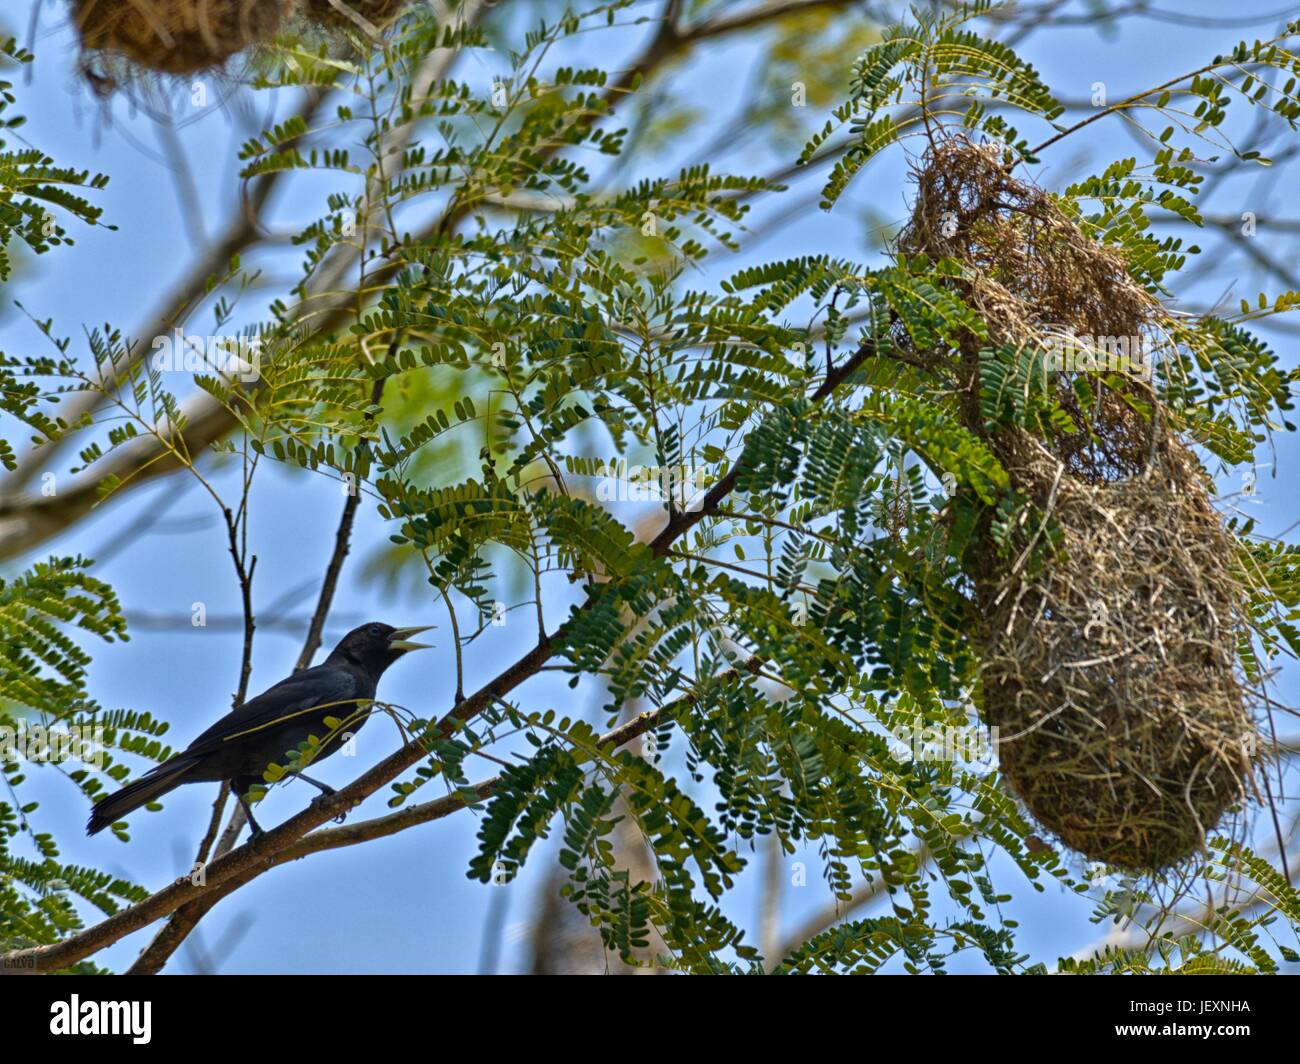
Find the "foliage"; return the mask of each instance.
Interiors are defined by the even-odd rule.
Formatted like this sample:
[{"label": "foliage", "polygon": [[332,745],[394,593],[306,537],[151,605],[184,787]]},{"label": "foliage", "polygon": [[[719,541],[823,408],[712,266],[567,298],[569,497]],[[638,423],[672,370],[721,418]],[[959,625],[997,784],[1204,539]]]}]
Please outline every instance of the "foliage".
[{"label": "foliage", "polygon": [[[1090,889],[1063,854],[1042,842],[988,764],[912,757],[891,735],[968,726],[980,665],[968,638],[974,619],[966,562],[982,520],[1007,529],[1025,515],[1004,468],[960,416],[954,378],[915,356],[988,333],[977,311],[952,291],[954,263],[902,256],[877,266],[809,254],[738,271],[716,290],[692,286],[693,268],[715,250],[740,246],[751,199],[780,191],[771,181],[699,167],[647,178],[609,195],[592,191],[594,164],[624,150],[604,70],[547,65],[560,45],[628,16],[623,0],[533,25],[493,91],[452,77],[420,79],[431,50],[485,48],[487,37],[472,25],[441,25],[421,6],[371,55],[287,45],[259,88],[328,88],[345,100],[329,116],[285,122],[243,146],[244,178],[302,169],[334,183],[323,211],[298,234],[302,276],[241,339],[258,341],[259,375],[211,371],[192,380],[237,426],[215,449],[242,456],[247,480],[262,459],[362,485],[450,618],[458,655],[474,653],[500,603],[518,629],[535,610],[544,639],[575,686],[602,691],[605,725],[632,711],[654,713],[653,745],[611,747],[591,722],[512,700],[493,699],[446,730],[415,720],[430,757],[391,786],[397,807],[431,784],[465,795],[467,754],[499,745],[511,758],[483,811],[470,876],[482,882],[509,880],[553,838],[573,901],[617,954],[636,962],[656,933],[668,952],[659,962],[686,971],[942,971],[968,950],[995,972],[1033,971],[990,868],[994,853],[1011,860],[1030,888]],[[966,26],[987,4],[886,31],[855,63],[850,97],[802,154],[812,160],[842,123],[852,136],[823,193],[831,206],[871,158],[900,139],[951,124],[997,140],[1010,159],[1032,165],[1044,150],[1005,121],[1008,106],[1059,138],[1061,108],[1031,66]],[[1281,42],[1237,49],[1211,67],[1247,71],[1240,83],[1200,75],[1140,99],[1174,119],[1145,164],[1126,159],[1060,193],[1061,209],[1117,251],[1139,283],[1162,293],[1193,249],[1150,236],[1150,211],[1193,217],[1198,181],[1173,133],[1215,138],[1231,94],[1295,123],[1295,96],[1253,72],[1300,66]],[[104,713],[85,696],[85,656],[65,630],[124,636],[118,602],[79,559],[61,559],[4,586],[5,696],[51,719],[106,722],[116,747],[159,760],[161,725],[145,715]],[[1286,420],[1295,377],[1245,324],[1296,302],[1281,296],[1231,316],[1186,321],[1159,395],[1208,462],[1245,463]],[[218,498],[190,441],[190,410],[134,342],[109,328],[90,336],[91,372],[45,322],[55,356],[7,363],[25,411],[39,396],[97,389],[107,368],[120,383],[96,440],[81,450],[85,475],[143,437]],[[1207,963],[1272,971],[1292,947],[1265,941],[1272,920],[1297,921],[1294,893],[1245,846],[1225,843],[1192,872],[1242,884],[1207,928],[1064,966],[1076,971],[1203,970]],[[723,906],[754,845],[772,835],[786,854],[812,849],[830,894],[846,902],[863,879],[889,895],[891,915],[842,923],[779,957],[762,958]],[[138,888],[56,864],[50,836],[34,835],[47,864],[7,856],[0,903],[6,933],[45,943],[81,926],[53,878],[106,911]],[[989,348],[981,381],[984,416],[1040,431],[1066,415],[1050,394],[1033,391],[1033,353]],[[1267,647],[1291,647],[1298,582],[1292,551],[1251,544],[1269,579],[1257,606]],[[614,460],[672,471],[659,498],[641,508],[605,505],[600,486]],[[655,882],[636,882],[617,866],[610,832],[627,817],[654,855]],[[257,277],[236,260],[213,282],[215,333],[228,326]],[[1152,895],[1133,889],[1108,893],[1101,919],[1135,915],[1155,928]],[[0,803],[4,839],[25,828],[32,807]],[[392,393],[410,385],[426,406],[391,417]],[[71,428],[21,413],[49,441]],[[10,224],[31,240],[33,215],[21,207]],[[21,195],[51,199],[28,181]]]}]

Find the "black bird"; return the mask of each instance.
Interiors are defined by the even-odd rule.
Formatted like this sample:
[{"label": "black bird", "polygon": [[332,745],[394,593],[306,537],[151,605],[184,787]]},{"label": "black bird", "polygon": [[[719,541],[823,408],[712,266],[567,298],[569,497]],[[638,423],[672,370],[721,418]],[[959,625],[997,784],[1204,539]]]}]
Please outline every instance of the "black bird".
[{"label": "black bird", "polygon": [[[329,756],[342,747],[344,736],[356,732],[365,722],[382,673],[405,653],[428,646],[408,639],[427,627],[397,628],[375,621],[352,630],[338,643],[323,664],[297,672],[256,697],[241,704],[201,734],[185,750],[94,805],[86,829],[91,836],[180,785],[187,783],[229,781],[247,816],[254,838],[263,833],[254,819],[246,796],[251,787],[262,782],[268,765],[286,760],[285,755],[314,734],[322,742],[312,761]],[[298,776],[329,795],[333,789],[298,772]],[[332,730],[325,719],[344,721],[344,726]]]}]

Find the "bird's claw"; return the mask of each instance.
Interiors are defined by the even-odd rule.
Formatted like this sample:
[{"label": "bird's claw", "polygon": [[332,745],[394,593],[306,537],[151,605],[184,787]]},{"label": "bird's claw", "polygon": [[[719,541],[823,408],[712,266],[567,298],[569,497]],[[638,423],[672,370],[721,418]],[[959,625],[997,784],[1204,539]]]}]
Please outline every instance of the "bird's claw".
[{"label": "bird's claw", "polygon": [[[309,804],[311,808],[317,808],[336,793],[331,787],[328,791],[322,791],[322,793],[314,797]],[[334,823],[343,823],[346,818],[348,810],[346,808],[333,818]]]}]

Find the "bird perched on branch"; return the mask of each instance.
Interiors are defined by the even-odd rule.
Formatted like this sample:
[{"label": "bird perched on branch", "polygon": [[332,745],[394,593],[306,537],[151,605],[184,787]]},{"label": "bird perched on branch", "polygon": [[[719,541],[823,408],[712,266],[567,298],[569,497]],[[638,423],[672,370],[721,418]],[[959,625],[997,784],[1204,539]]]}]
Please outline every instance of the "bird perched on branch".
[{"label": "bird perched on branch", "polygon": [[[253,816],[247,798],[249,789],[262,782],[267,767],[284,759],[312,736],[321,741],[310,760],[315,762],[333,754],[366,722],[381,674],[406,652],[429,646],[409,640],[427,627],[397,628],[374,621],[352,630],[341,640],[321,665],[294,673],[255,698],[241,704],[197,737],[185,750],[94,805],[86,829],[91,836],[180,785],[189,783],[229,781],[247,816],[254,839],[263,833]],[[295,770],[291,773],[318,787],[325,796],[334,793],[333,789]]]}]

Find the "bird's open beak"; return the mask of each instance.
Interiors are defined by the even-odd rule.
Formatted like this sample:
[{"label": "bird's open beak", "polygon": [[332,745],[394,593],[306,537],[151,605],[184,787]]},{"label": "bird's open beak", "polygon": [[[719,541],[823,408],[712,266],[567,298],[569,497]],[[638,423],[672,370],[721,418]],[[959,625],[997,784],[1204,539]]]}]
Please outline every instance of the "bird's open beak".
[{"label": "bird's open beak", "polygon": [[390,648],[406,652],[430,647],[433,645],[412,641],[408,638],[436,626],[423,626],[419,627],[396,628],[390,636]]}]

